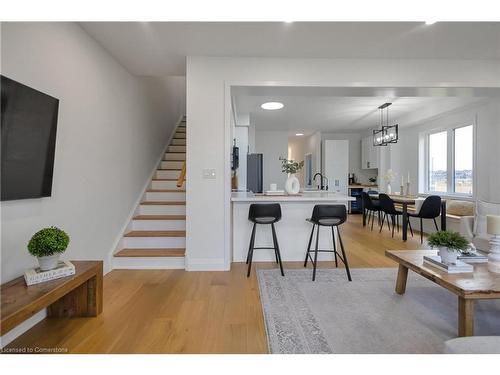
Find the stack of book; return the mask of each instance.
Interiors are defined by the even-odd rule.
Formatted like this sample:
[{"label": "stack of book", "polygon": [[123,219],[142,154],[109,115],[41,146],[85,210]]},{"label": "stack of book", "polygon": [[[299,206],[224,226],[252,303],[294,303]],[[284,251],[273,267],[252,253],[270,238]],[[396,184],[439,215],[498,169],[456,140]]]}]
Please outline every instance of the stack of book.
[{"label": "stack of book", "polygon": [[456,263],[443,263],[440,256],[424,256],[424,263],[430,265],[439,269],[442,271],[449,273],[464,273],[473,272],[473,266],[462,261],[457,259]]},{"label": "stack of book", "polygon": [[487,254],[477,251],[478,252],[465,253],[461,254],[458,256],[458,260],[468,263],[484,263],[488,261],[488,257]]},{"label": "stack of book", "polygon": [[24,274],[25,281],[28,286],[52,280],[76,274],[75,273],[75,266],[71,262],[67,261],[59,261],[57,267],[51,270],[47,271],[41,271],[39,267],[26,270]]},{"label": "stack of book", "polygon": [[283,190],[269,190],[265,192],[265,195],[269,195],[270,196],[275,195],[280,196],[285,195],[285,191]]}]

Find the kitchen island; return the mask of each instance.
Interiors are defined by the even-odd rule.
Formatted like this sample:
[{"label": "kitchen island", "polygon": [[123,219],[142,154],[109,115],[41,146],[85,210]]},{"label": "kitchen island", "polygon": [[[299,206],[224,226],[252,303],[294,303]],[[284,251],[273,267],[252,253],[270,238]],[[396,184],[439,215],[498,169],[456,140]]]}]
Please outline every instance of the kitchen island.
[{"label": "kitchen island", "polygon": [[[234,192],[232,196],[232,262],[245,262],[247,256],[252,227],[252,223],[248,219],[249,206],[253,203],[280,203],[282,212],[282,219],[275,224],[281,255],[283,261],[304,261],[306,250],[312,228],[312,224],[305,220],[311,217],[313,207],[317,204],[342,204],[347,207],[348,202],[355,199],[343,194],[328,192],[305,192],[300,195],[272,196],[259,195],[243,192]],[[267,225],[257,225],[255,247],[272,246],[271,228]],[[331,249],[333,246],[330,228],[322,227],[320,231],[320,238],[319,249]],[[252,261],[275,261],[274,250],[255,250]],[[333,260],[333,253],[319,253],[318,260]]]}]

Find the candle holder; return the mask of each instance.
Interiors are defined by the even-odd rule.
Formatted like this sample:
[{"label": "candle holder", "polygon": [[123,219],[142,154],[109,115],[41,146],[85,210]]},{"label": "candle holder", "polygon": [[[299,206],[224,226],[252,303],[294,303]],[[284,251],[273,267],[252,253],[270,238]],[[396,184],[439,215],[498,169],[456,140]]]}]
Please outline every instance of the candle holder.
[{"label": "candle holder", "polygon": [[403,196],[404,196],[404,187],[402,184],[400,187],[400,195]]},{"label": "candle holder", "polygon": [[406,185],[406,196],[410,196],[411,195],[410,190],[410,182],[407,182]]}]

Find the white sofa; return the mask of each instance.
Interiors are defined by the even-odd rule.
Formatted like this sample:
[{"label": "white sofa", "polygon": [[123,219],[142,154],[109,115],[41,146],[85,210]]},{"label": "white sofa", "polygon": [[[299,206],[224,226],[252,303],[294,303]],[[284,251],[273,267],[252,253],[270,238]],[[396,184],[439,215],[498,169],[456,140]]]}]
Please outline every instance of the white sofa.
[{"label": "white sofa", "polygon": [[444,351],[445,354],[500,354],[500,336],[475,336],[471,337],[464,337],[452,339],[445,342]]},{"label": "white sofa", "polygon": [[464,216],[460,218],[462,234],[466,236],[469,241],[472,242],[477,249],[485,252],[489,252],[490,246],[489,241],[490,237],[486,232],[486,215],[500,215],[500,203],[490,203],[477,200],[474,216]]}]

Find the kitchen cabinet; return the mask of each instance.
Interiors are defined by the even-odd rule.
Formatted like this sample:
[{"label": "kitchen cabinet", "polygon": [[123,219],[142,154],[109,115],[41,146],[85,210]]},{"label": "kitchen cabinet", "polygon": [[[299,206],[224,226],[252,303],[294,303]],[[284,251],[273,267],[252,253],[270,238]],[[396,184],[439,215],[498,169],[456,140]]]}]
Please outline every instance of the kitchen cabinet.
[{"label": "kitchen cabinet", "polygon": [[374,169],[378,168],[378,151],[377,147],[373,145],[373,139],[371,135],[362,139],[361,143],[361,169]]}]

